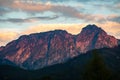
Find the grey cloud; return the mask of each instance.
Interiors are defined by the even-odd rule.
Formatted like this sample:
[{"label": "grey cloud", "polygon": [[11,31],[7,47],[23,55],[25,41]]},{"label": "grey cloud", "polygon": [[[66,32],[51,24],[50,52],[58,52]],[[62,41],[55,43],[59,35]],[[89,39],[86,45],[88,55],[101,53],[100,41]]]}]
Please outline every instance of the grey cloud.
[{"label": "grey cloud", "polygon": [[120,2],[120,0],[76,0],[74,1],[83,2],[99,2],[97,1],[101,2],[105,2],[109,3],[110,2],[116,3]]},{"label": "grey cloud", "polygon": [[13,2],[15,0],[0,0],[0,16],[4,16],[3,15],[12,11],[14,11],[9,7]]},{"label": "grey cloud", "polygon": [[3,8],[0,7],[0,16],[1,16],[7,12],[9,11],[7,11]]},{"label": "grey cloud", "polygon": [[6,22],[17,23],[30,22],[34,21],[35,19],[35,21],[38,20],[36,21],[43,20],[52,20],[58,18],[60,16],[55,16],[57,15],[50,17],[33,17],[25,19],[15,18],[4,19],[0,19],[0,22]]},{"label": "grey cloud", "polygon": [[67,6],[62,6],[58,5],[56,6],[51,6],[53,7],[49,10],[56,13],[61,13],[63,15],[61,16],[69,17],[78,18],[82,18],[82,14],[81,16],[82,12],[81,13],[78,11],[73,7]]},{"label": "grey cloud", "polygon": [[22,19],[14,18],[11,18],[7,19],[0,19],[0,22],[10,22],[15,23],[22,22],[26,22],[26,19]]},{"label": "grey cloud", "polygon": [[88,14],[89,15],[85,15],[87,16],[83,19],[87,22],[92,22],[105,23],[106,21],[110,21],[118,23],[120,23],[120,16],[115,16],[109,15],[111,16],[104,16],[94,15],[90,14],[92,15]]},{"label": "grey cloud", "polygon": [[0,6],[4,6],[11,5],[12,4],[14,0],[0,0]]},{"label": "grey cloud", "polygon": [[120,2],[120,0],[39,0],[37,1],[48,2],[46,1],[55,2],[67,2],[71,1],[80,2],[95,2],[99,1],[106,2],[111,2],[116,3]]},{"label": "grey cloud", "polygon": [[108,17],[108,20],[111,21],[115,22],[120,23],[120,16],[116,16],[114,17]]},{"label": "grey cloud", "polygon": [[9,12],[11,12],[11,10],[7,8],[3,7],[0,7],[0,16],[5,16],[3,15]]}]

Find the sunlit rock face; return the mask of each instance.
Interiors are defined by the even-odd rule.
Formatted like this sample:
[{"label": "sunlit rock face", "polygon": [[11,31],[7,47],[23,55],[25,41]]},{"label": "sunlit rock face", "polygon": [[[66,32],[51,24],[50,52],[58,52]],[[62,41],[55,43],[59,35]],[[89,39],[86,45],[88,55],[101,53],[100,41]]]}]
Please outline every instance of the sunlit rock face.
[{"label": "sunlit rock face", "polygon": [[4,46],[1,46],[0,49],[1,52],[4,48]]},{"label": "sunlit rock face", "polygon": [[22,68],[27,69],[37,69],[42,68],[46,66],[48,66],[59,63],[62,63],[80,54],[92,49],[98,48],[109,47],[113,47],[118,45],[118,40],[116,39],[112,36],[107,35],[107,33],[103,30],[95,25],[89,25],[82,29],[82,30],[80,34],[76,35],[72,35],[63,30],[58,30],[46,32],[41,33],[37,33],[28,35],[24,35],[20,37],[20,38],[9,43],[4,47],[1,47],[0,50],[0,59],[5,59],[10,61],[14,63]]},{"label": "sunlit rock face", "polygon": [[52,65],[57,63],[61,63],[69,59],[69,58],[73,58],[74,56],[78,55],[78,52],[76,52],[75,47],[74,36],[70,34],[65,31],[61,30],[54,30],[56,31],[52,31],[41,33],[33,34],[26,36],[28,35],[24,35],[22,36],[18,39],[9,43],[5,48],[0,55],[0,56],[5,58],[6,59],[10,60],[10,61],[15,63],[21,67],[27,69],[36,69],[41,68],[45,66]]},{"label": "sunlit rock face", "polygon": [[77,35],[76,40],[76,46],[77,50],[81,52],[85,52],[92,49],[97,49],[95,48],[99,49],[98,48],[108,47],[112,48],[110,47],[114,47],[118,45],[118,40],[112,36],[108,35],[107,34],[105,31],[95,25],[87,25],[86,27],[82,29],[81,33]]}]

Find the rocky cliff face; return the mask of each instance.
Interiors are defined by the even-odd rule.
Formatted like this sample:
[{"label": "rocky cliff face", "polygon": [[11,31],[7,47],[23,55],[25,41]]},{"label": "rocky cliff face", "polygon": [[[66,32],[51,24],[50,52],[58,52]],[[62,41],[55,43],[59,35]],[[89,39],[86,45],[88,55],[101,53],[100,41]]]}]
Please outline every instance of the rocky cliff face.
[{"label": "rocky cliff face", "polygon": [[28,69],[36,69],[51,65],[59,63],[62,63],[69,59],[74,57],[78,55],[82,52],[85,52],[92,49],[98,48],[109,47],[113,47],[118,45],[117,41],[114,37],[107,35],[107,33],[100,28],[94,25],[89,25],[85,27],[80,34],[74,36],[66,32],[67,31],[59,30],[51,31],[47,32],[32,34],[28,35],[24,35],[22,36],[18,39],[13,41],[8,44],[3,48],[0,48],[0,57],[1,59],[5,59],[10,61],[23,68]]},{"label": "rocky cliff face", "polygon": [[82,29],[81,33],[77,35],[76,42],[76,46],[78,51],[83,52],[85,52],[92,49],[96,49],[106,47],[110,47],[111,48],[118,45],[118,40],[114,37],[109,35],[103,30],[95,25],[87,25],[86,27]]},{"label": "rocky cliff face", "polygon": [[63,62],[70,58],[74,57],[74,56],[78,55],[78,54],[75,49],[74,36],[73,36],[65,31],[60,30],[56,30],[54,31],[47,32],[43,33],[33,34],[27,36],[27,35],[22,36],[17,40],[13,41],[6,45],[6,46],[0,55],[0,57],[4,57],[4,58],[9,60],[24,68],[29,69],[34,69],[41,68],[45,66],[54,64]]},{"label": "rocky cliff face", "polygon": [[1,46],[0,49],[1,52],[4,48],[4,46]]}]

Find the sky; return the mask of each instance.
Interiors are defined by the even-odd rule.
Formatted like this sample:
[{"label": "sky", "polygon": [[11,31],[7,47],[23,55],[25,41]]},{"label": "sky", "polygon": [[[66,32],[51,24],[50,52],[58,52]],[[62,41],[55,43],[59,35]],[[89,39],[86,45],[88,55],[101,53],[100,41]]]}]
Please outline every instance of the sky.
[{"label": "sky", "polygon": [[0,0],[0,46],[4,46],[9,42],[18,38],[22,35],[27,35],[31,33],[36,33],[48,31],[52,30],[59,29],[65,30],[72,34],[76,34],[80,33],[81,29],[87,25],[90,24],[95,24],[103,29],[110,35],[114,36],[119,39],[120,39],[120,0]]}]

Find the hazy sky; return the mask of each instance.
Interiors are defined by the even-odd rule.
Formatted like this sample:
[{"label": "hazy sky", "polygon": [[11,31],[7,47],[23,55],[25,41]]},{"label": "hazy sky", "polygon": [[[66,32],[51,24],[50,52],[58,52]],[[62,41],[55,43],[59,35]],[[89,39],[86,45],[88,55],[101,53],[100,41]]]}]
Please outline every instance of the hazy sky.
[{"label": "hazy sky", "polygon": [[83,26],[84,27],[88,24],[95,24],[102,28],[109,34],[115,36],[115,37],[120,39],[120,0],[0,0],[0,46],[4,45],[10,41],[14,39],[17,39],[20,35],[46,31],[57,29],[61,29],[66,30],[70,33],[74,34],[78,34],[81,30]]}]

